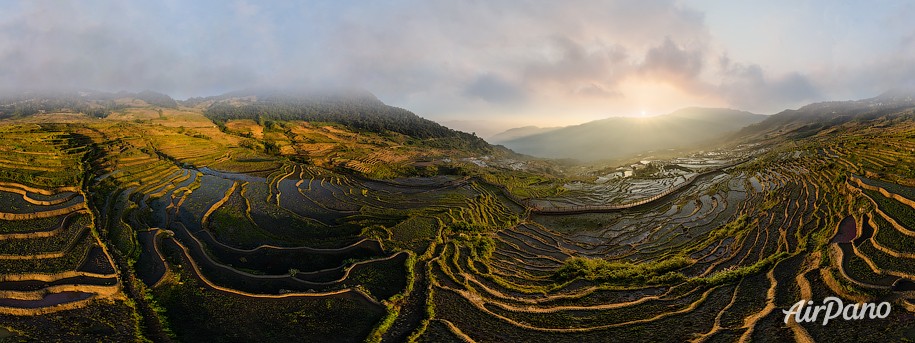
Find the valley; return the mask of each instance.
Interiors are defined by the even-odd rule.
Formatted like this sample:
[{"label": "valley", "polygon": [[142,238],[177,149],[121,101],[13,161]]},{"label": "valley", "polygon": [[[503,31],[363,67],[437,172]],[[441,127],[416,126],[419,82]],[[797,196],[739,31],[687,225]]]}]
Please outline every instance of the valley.
[{"label": "valley", "polygon": [[[26,341],[366,341],[370,342],[643,341],[832,341],[835,337],[864,342],[915,340],[915,269],[915,105],[909,96],[813,105],[773,115],[705,149],[676,156],[630,156],[621,165],[595,164],[584,167],[521,155],[384,104],[369,94],[307,97],[233,93],[178,102],[147,94],[73,96],[70,103],[20,99],[6,104],[0,132],[0,335]],[[820,322],[783,322],[783,311],[801,299],[822,299],[831,295],[849,302],[888,301],[893,309],[886,319]]]}]

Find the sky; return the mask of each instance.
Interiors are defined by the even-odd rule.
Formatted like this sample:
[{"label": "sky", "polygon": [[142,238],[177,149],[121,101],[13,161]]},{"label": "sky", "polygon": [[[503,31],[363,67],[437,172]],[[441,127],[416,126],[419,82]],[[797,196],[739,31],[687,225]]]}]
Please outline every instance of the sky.
[{"label": "sky", "polygon": [[467,129],[490,131],[526,125],[567,125],[614,116],[660,115],[687,106],[726,107],[767,114],[817,101],[867,98],[915,82],[915,4],[907,1],[736,1],[714,0],[674,1],[484,1],[480,0],[296,1],[74,1],[56,0],[16,1],[0,0],[0,92],[33,89],[156,90],[180,99],[256,87],[286,88],[349,87],[368,90],[389,104],[413,111],[421,116]]}]

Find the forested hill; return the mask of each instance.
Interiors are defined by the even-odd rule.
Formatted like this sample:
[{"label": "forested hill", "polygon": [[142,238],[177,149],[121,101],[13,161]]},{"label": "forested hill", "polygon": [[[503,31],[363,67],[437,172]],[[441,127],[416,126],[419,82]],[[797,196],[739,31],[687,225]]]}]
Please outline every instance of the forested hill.
[{"label": "forested hill", "polygon": [[132,105],[128,102],[133,99],[141,100],[150,106],[175,109],[179,106],[176,101],[167,95],[147,90],[138,93],[122,92],[115,93],[92,91],[24,92],[0,95],[0,119],[7,118],[25,117],[41,113],[63,112],[82,113],[95,117],[103,118],[108,116],[113,111],[121,110]]},{"label": "forested hill", "polygon": [[217,97],[188,99],[184,104],[191,106],[210,103],[203,114],[218,124],[235,119],[251,119],[256,121],[273,120],[298,120],[320,122],[335,122],[360,130],[375,132],[395,132],[420,139],[448,139],[453,144],[479,151],[490,150],[491,146],[482,139],[470,134],[450,129],[432,121],[422,118],[407,110],[385,104],[369,92],[361,91],[327,92],[308,92],[298,93],[279,91],[242,91],[222,95]]}]

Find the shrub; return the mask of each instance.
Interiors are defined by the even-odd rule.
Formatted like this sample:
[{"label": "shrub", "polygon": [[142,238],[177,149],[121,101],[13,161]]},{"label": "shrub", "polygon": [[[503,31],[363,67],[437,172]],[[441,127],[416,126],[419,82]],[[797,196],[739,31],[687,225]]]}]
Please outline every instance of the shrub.
[{"label": "shrub", "polygon": [[643,283],[656,284],[666,284],[684,280],[686,276],[674,271],[689,265],[694,261],[686,257],[680,255],[656,261],[639,263],[610,261],[598,258],[574,257],[567,260],[564,265],[553,276],[558,279],[564,281],[580,278],[595,281],[619,284],[639,284]]},{"label": "shrub", "polygon": [[710,232],[710,238],[714,240],[723,238],[732,237],[736,238],[748,229],[755,221],[749,223],[747,214],[741,214],[738,218],[720,227],[715,229]]}]

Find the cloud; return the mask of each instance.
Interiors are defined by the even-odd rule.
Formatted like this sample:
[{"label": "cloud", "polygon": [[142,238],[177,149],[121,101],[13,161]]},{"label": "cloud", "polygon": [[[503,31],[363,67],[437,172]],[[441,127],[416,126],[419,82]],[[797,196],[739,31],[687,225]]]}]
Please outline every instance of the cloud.
[{"label": "cloud", "polygon": [[799,106],[816,100],[821,97],[821,93],[811,80],[805,75],[795,72],[774,77],[768,76],[760,66],[755,64],[744,65],[733,63],[724,55],[719,62],[723,76],[720,84],[715,91],[723,96],[729,103],[738,108],[754,111],[765,112],[773,112],[787,108]]},{"label": "cloud", "polygon": [[650,76],[668,80],[672,79],[681,82],[691,82],[699,76],[703,69],[704,50],[694,49],[689,50],[678,45],[667,36],[663,43],[648,50],[645,56],[644,62],[640,65],[640,71]]},{"label": "cloud", "polygon": [[523,91],[513,84],[508,82],[493,74],[486,74],[478,77],[464,89],[464,93],[466,96],[479,98],[491,103],[515,103],[524,99],[524,95]]},{"label": "cloud", "polygon": [[[427,111],[468,113],[482,109],[479,100],[493,105],[519,99],[532,102],[531,107],[538,107],[545,102],[556,104],[581,98],[596,99],[603,94],[608,99],[621,99],[624,95],[617,85],[633,73],[648,42],[667,36],[686,41],[707,39],[701,14],[668,1],[652,1],[636,3],[578,1],[558,3],[547,1],[529,1],[524,3],[423,1],[392,5],[342,6],[314,24],[327,28],[313,41],[333,60],[316,59],[314,79],[333,82],[342,80],[376,92],[384,100],[414,104],[438,99],[448,109],[420,108]],[[492,95],[479,94],[482,88],[499,92]],[[603,112],[612,112],[609,106]]]},{"label": "cloud", "polygon": [[[0,51],[0,71],[1,87],[7,89],[35,88],[56,89],[91,88],[105,90],[133,90],[154,89],[168,92],[189,93],[225,90],[221,85],[229,84],[236,85],[255,82],[254,72],[245,65],[234,63],[228,58],[198,50],[189,55],[174,46],[165,32],[146,28],[157,27],[156,20],[138,10],[119,3],[91,6],[83,6],[70,2],[24,4],[19,14],[8,18],[0,24],[0,39],[17,43]],[[106,17],[99,13],[110,13]]]},{"label": "cloud", "polygon": [[[0,13],[0,89],[41,88],[92,88],[109,91],[154,89],[181,98],[252,87],[357,87],[373,91],[383,100],[433,118],[480,117],[496,114],[520,120],[534,116],[594,119],[616,114],[636,113],[646,108],[657,113],[686,106],[721,105],[770,112],[817,99],[861,96],[915,79],[915,32],[907,22],[913,7],[891,8],[893,28],[865,27],[861,32],[882,32],[879,38],[848,30],[855,40],[803,31],[825,24],[808,15],[819,6],[805,6],[796,13],[780,13],[786,23],[781,30],[753,30],[741,26],[752,11],[730,11],[721,16],[720,6],[700,9],[704,2],[686,3],[669,0],[634,1],[530,0],[515,2],[483,1],[398,0],[363,3],[339,2],[256,2],[248,0],[185,2],[18,2]],[[757,58],[761,45],[784,40],[787,47],[802,47],[804,59]],[[849,5],[831,10],[849,14],[841,19],[874,7]],[[862,52],[849,58],[833,52]],[[732,31],[746,35],[733,40]],[[876,23],[881,15],[867,15]],[[821,55],[827,63],[815,63]]]},{"label": "cloud", "polygon": [[[481,99],[491,103],[540,97],[561,101],[566,97],[621,94],[616,85],[631,73],[635,62],[629,52],[642,49],[643,42],[662,33],[690,40],[705,36],[701,14],[668,1],[636,3],[574,1],[567,3],[532,1],[522,4],[481,2],[399,1],[382,4],[257,4],[240,0],[231,2],[209,2],[192,4],[80,3],[68,1],[53,4],[26,3],[4,15],[0,36],[12,44],[0,47],[0,63],[18,66],[0,70],[5,87],[86,87],[112,90],[149,88],[186,96],[263,84],[281,86],[303,84],[363,87],[395,101],[427,96],[443,98],[442,102],[459,103],[459,97]],[[483,95],[481,89],[497,93]]]},{"label": "cloud", "polygon": [[621,91],[607,88],[597,83],[593,83],[576,89],[572,92],[575,94],[589,97],[606,98],[604,99],[622,97],[623,95]]},{"label": "cloud", "polygon": [[568,89],[570,93],[590,96],[620,94],[616,88],[619,82],[632,71],[633,66],[629,61],[626,49],[619,45],[607,45],[599,44],[587,47],[568,37],[555,37],[548,46],[551,51],[540,59],[529,62],[522,71],[524,83],[533,84],[545,84],[552,87]]},{"label": "cloud", "polygon": [[241,18],[248,18],[256,16],[259,12],[259,7],[248,2],[239,0],[234,2],[232,6],[237,16]]}]

